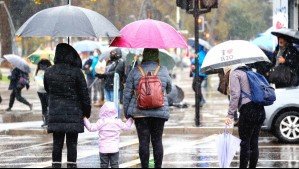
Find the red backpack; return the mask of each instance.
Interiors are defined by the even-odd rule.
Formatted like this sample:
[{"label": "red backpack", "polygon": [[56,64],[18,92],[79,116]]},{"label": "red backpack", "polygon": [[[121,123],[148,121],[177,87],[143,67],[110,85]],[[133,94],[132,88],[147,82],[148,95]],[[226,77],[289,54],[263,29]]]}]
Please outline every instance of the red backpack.
[{"label": "red backpack", "polygon": [[162,83],[160,79],[157,75],[160,69],[160,66],[158,66],[154,74],[149,75],[150,71],[146,75],[140,65],[138,68],[140,71],[142,75],[142,77],[139,81],[138,87],[138,91],[135,91],[135,95],[137,99],[137,107],[140,109],[154,109],[164,107],[164,94],[162,88]]}]

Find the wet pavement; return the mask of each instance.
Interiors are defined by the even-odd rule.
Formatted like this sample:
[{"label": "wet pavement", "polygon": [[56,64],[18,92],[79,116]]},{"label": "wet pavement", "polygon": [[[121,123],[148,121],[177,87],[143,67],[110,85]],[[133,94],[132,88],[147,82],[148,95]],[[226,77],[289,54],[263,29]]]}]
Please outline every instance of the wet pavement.
[{"label": "wet pavement", "polygon": [[[163,168],[213,168],[218,167],[217,153],[215,147],[215,139],[218,135],[212,135],[204,138],[199,135],[166,135],[164,137],[164,150],[165,154],[163,164]],[[17,136],[13,137],[9,136],[0,136],[0,149],[3,150],[0,154],[0,168],[32,168],[46,168],[51,167],[51,150],[52,146],[51,135],[41,135],[39,136]],[[264,137],[260,139],[260,159],[257,167],[282,168],[299,168],[299,145],[292,145],[280,144],[274,138]],[[100,168],[100,161],[98,153],[97,138],[97,133],[85,133],[79,135],[78,154],[78,168]],[[120,168],[140,168],[140,162],[138,158],[138,141],[136,136],[121,136],[120,163]],[[239,151],[233,161],[231,167],[238,167],[239,155]],[[63,160],[65,166],[66,160],[66,149],[63,150]]]},{"label": "wet pavement", "polygon": [[[185,102],[189,104],[187,109],[171,108],[171,117],[166,124],[164,139],[165,156],[164,157],[163,167],[176,168],[213,168],[218,167],[217,154],[215,147],[215,139],[221,130],[215,130],[208,132],[200,129],[208,128],[223,127],[228,104],[228,98],[220,94],[216,91],[218,83],[218,76],[210,76],[208,85],[203,91],[205,97],[207,102],[201,111],[201,128],[194,127],[194,98],[194,93],[191,88],[192,80],[188,75],[188,69],[178,70],[177,79],[172,81],[185,91]],[[4,100],[0,107],[0,168],[22,167],[27,168],[45,168],[51,166],[52,136],[46,133],[41,127],[41,106],[35,90],[34,81],[29,91],[23,91],[24,97],[34,104],[34,111],[30,112],[28,107],[16,102],[12,112],[6,112],[3,110],[7,107],[10,92],[7,90],[8,84],[4,82],[0,82],[0,88],[2,96]],[[279,143],[275,137],[269,136],[260,137],[260,159],[258,167],[291,168],[299,168],[299,144],[289,145]],[[87,132],[79,135],[78,154],[78,167],[83,168],[100,168],[97,141],[98,138],[97,133],[91,133]],[[122,135],[121,139],[120,160],[120,168],[140,168],[140,163],[138,155],[138,142],[136,133],[130,132]],[[97,121],[99,108],[93,108],[92,121]],[[239,155],[239,151],[232,162],[232,167],[238,167]],[[64,164],[66,161],[66,147],[63,152]],[[20,131],[26,131],[21,134]],[[235,130],[233,134],[237,135]]]}]

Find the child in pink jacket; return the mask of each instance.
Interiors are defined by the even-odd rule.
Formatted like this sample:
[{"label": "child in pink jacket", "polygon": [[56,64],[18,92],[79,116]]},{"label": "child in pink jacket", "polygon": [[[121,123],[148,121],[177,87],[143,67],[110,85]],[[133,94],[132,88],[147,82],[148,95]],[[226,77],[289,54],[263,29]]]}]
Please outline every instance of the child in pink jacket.
[{"label": "child in pink jacket", "polygon": [[113,102],[106,102],[100,110],[99,118],[101,118],[94,124],[90,124],[89,120],[85,117],[84,120],[85,127],[91,132],[95,132],[98,131],[99,138],[98,142],[99,144],[99,148],[101,164],[101,168],[108,168],[110,163],[111,168],[119,168],[119,150],[120,134],[122,130],[129,130],[134,122],[132,118],[128,119],[127,123],[122,122],[118,117],[118,110]]}]

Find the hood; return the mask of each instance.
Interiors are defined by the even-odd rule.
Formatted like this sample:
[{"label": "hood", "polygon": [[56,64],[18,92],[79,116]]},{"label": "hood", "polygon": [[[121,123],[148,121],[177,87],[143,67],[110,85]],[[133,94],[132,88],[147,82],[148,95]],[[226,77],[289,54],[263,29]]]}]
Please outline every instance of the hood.
[{"label": "hood", "polygon": [[61,43],[57,45],[55,55],[54,63],[57,64],[67,64],[78,68],[82,68],[82,62],[80,57],[76,50],[71,46],[65,43]]},{"label": "hood", "polygon": [[105,103],[100,110],[99,118],[103,119],[108,118],[109,118],[113,119],[118,118],[118,110],[114,103],[112,102],[105,102]]}]

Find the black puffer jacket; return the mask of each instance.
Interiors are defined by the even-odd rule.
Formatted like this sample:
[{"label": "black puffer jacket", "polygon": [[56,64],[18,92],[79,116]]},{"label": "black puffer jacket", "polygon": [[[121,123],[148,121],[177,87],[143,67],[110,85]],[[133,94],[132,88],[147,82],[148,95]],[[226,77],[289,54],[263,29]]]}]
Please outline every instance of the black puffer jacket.
[{"label": "black puffer jacket", "polygon": [[66,44],[59,44],[56,49],[55,59],[54,61],[55,65],[47,69],[45,73],[44,82],[45,88],[49,95],[49,112],[48,133],[58,132],[71,133],[80,133],[84,132],[83,116],[90,117],[91,109],[91,105],[86,82],[83,74],[81,70],[82,64],[81,60],[79,56],[75,50],[70,46]]}]

